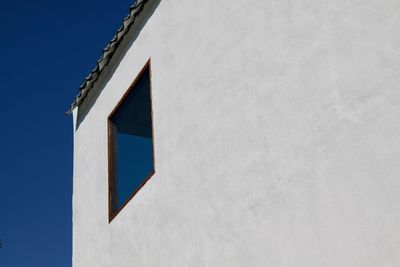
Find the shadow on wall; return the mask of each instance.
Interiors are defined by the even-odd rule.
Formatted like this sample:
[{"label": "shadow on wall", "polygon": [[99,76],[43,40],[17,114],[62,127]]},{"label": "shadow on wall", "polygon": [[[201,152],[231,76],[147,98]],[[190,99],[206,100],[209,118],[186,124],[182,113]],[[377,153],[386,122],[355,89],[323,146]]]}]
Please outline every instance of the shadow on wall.
[{"label": "shadow on wall", "polygon": [[83,103],[79,106],[78,111],[77,122],[75,131],[77,130],[96,101],[101,92],[112,76],[112,75],[118,67],[120,62],[139,35],[141,31],[156,9],[161,1],[162,0],[149,0],[139,15],[135,20],[134,25],[134,30],[129,30],[118,45],[118,47],[107,64],[102,71],[102,79],[97,80],[95,83],[96,90],[92,89],[90,90]]}]

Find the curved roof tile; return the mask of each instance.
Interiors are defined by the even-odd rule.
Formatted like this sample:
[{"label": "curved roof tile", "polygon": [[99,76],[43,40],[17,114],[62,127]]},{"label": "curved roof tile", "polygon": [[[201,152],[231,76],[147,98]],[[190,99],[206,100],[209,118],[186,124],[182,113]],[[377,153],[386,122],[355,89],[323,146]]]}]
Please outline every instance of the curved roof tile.
[{"label": "curved roof tile", "polygon": [[78,106],[83,102],[89,91],[93,88],[94,84],[97,80],[105,66],[108,64],[113,55],[123,38],[130,28],[134,23],[137,16],[142,11],[144,6],[148,0],[136,0],[134,4],[129,8],[129,13],[123,20],[123,24],[117,31],[115,35],[105,48],[104,47],[102,55],[97,62],[96,66],[84,80],[83,84],[79,88],[79,92],[67,112],[69,114]]}]

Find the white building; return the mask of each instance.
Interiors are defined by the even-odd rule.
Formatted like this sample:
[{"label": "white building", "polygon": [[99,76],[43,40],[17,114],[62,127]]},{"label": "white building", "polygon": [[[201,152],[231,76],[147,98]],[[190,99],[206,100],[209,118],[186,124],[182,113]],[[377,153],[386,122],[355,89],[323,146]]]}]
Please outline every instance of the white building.
[{"label": "white building", "polygon": [[73,253],[73,267],[184,266],[306,266],[400,266],[400,0],[343,0],[331,1],[299,0],[180,1],[140,0],[131,9],[130,14],[80,91],[71,108],[74,119]]}]

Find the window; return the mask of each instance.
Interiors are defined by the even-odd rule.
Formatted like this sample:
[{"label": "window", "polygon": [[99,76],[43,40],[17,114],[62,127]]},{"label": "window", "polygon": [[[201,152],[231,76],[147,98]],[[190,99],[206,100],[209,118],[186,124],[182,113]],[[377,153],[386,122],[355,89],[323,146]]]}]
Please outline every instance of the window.
[{"label": "window", "polygon": [[108,118],[109,166],[109,221],[111,221],[118,213],[143,186],[155,172],[154,167],[153,136],[152,117],[150,59]]}]

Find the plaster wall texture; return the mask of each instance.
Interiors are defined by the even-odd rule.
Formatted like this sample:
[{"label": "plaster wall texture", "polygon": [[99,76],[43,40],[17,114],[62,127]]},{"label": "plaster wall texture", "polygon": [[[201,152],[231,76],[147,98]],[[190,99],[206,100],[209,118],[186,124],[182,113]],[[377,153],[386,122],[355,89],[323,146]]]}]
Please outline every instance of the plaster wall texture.
[{"label": "plaster wall texture", "polygon": [[[185,266],[400,266],[400,2],[396,0],[371,1],[257,0],[219,1],[171,0],[161,2],[108,80],[88,113],[75,132],[73,216],[73,267]],[[150,57],[152,69],[153,112],[156,173],[112,222],[108,224],[107,117]]]}]

